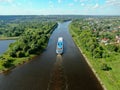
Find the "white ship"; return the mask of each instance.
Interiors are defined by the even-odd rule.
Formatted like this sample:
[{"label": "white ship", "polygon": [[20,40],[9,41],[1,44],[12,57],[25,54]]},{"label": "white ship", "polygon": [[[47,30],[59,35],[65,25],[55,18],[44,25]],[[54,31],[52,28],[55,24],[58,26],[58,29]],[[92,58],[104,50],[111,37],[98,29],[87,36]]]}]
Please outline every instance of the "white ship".
[{"label": "white ship", "polygon": [[63,54],[63,37],[59,37],[57,42],[56,53],[59,54]]}]

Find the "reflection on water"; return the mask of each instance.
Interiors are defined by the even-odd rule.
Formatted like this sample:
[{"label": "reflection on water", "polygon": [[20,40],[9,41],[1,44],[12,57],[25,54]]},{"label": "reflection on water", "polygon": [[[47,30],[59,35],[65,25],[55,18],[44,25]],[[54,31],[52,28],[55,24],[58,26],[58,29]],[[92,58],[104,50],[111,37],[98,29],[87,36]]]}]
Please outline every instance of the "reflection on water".
[{"label": "reflection on water", "polygon": [[12,72],[10,68],[9,70],[4,71],[3,74],[6,75],[10,74]]},{"label": "reflection on water", "polygon": [[4,53],[8,48],[10,43],[12,43],[16,40],[0,40],[0,55]]}]

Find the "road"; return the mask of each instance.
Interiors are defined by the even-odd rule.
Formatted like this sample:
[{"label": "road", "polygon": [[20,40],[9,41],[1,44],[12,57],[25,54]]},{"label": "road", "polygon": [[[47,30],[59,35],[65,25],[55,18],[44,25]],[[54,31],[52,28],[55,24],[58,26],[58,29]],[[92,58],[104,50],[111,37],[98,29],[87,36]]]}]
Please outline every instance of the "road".
[{"label": "road", "polygon": [[[12,70],[10,73],[0,75],[0,90],[50,90],[49,88],[51,84],[50,83],[52,76],[51,78],[52,73],[54,73],[55,63],[57,62],[56,47],[57,39],[60,35],[61,36],[64,38],[64,53],[61,57],[62,61],[61,63],[62,67],[63,67],[62,72],[64,72],[65,81],[67,86],[67,89],[65,90],[103,90],[97,79],[95,77],[91,70],[88,66],[81,53],[74,43],[70,34],[69,33],[68,26],[70,22],[66,22],[64,23],[59,23],[59,25],[56,30],[55,30],[51,36],[49,41],[48,46],[44,52],[33,60]],[[53,90],[57,90],[59,89],[55,89]],[[54,79],[54,74],[53,76]],[[58,76],[57,78],[59,78]]]}]

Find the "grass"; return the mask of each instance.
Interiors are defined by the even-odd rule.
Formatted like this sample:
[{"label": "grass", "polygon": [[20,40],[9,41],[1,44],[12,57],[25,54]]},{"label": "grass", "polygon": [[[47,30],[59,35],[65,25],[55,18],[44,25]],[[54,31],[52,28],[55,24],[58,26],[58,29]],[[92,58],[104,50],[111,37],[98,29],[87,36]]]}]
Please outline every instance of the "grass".
[{"label": "grass", "polygon": [[[99,77],[101,81],[105,86],[107,90],[120,90],[120,54],[111,54],[111,56],[107,58],[97,59],[92,58],[89,53],[84,50],[85,49],[80,46],[80,42],[79,42],[77,34],[71,29],[71,27],[69,27],[70,29],[70,32],[73,37],[74,40],[78,47],[80,47],[83,53],[87,58],[92,66],[92,67],[96,72],[97,76]],[[112,68],[112,70],[106,71],[101,70],[101,66],[103,62],[105,63]]]},{"label": "grass", "polygon": [[[13,58],[5,54],[2,56],[6,59],[13,59],[14,60],[12,64],[16,67],[17,66],[29,61],[30,60],[36,56],[38,55],[30,55],[29,57],[17,58]],[[0,60],[0,71],[2,71],[6,69],[10,69],[12,67],[8,68],[5,68],[3,65],[3,64],[5,61],[4,60]]]}]

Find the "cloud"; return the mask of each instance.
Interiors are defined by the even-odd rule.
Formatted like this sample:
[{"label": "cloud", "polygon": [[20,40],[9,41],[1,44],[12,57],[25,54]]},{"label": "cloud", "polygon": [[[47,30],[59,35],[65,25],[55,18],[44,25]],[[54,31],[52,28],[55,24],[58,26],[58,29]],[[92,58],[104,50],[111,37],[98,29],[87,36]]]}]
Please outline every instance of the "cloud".
[{"label": "cloud", "polygon": [[74,6],[74,3],[70,3],[68,4],[70,7]]},{"label": "cloud", "polygon": [[[0,0],[0,3],[6,3],[12,7],[14,8],[21,5],[21,3],[19,2],[13,2],[16,0]],[[6,6],[7,8],[7,5]]]},{"label": "cloud", "polygon": [[14,1],[12,0],[0,0],[0,2],[4,2],[11,3]]},{"label": "cloud", "polygon": [[49,1],[49,6],[50,8],[54,8],[54,5],[52,1]]},{"label": "cloud", "polygon": [[109,6],[119,6],[120,8],[120,0],[106,0],[106,4]]},{"label": "cloud", "polygon": [[99,7],[99,4],[97,2],[93,7],[93,9],[95,9]]},{"label": "cloud", "polygon": [[78,2],[78,0],[74,0],[74,2]]},{"label": "cloud", "polygon": [[120,0],[106,0],[104,5],[101,5],[100,8],[112,11],[113,12],[114,11],[115,13],[115,11],[119,13],[120,11]]},{"label": "cloud", "polygon": [[61,3],[62,1],[63,0],[58,0],[58,3]]},{"label": "cloud", "polygon": [[85,4],[83,3],[81,3],[81,6],[85,6]]},{"label": "cloud", "polygon": [[80,2],[87,2],[91,0],[89,0],[80,0]]}]

